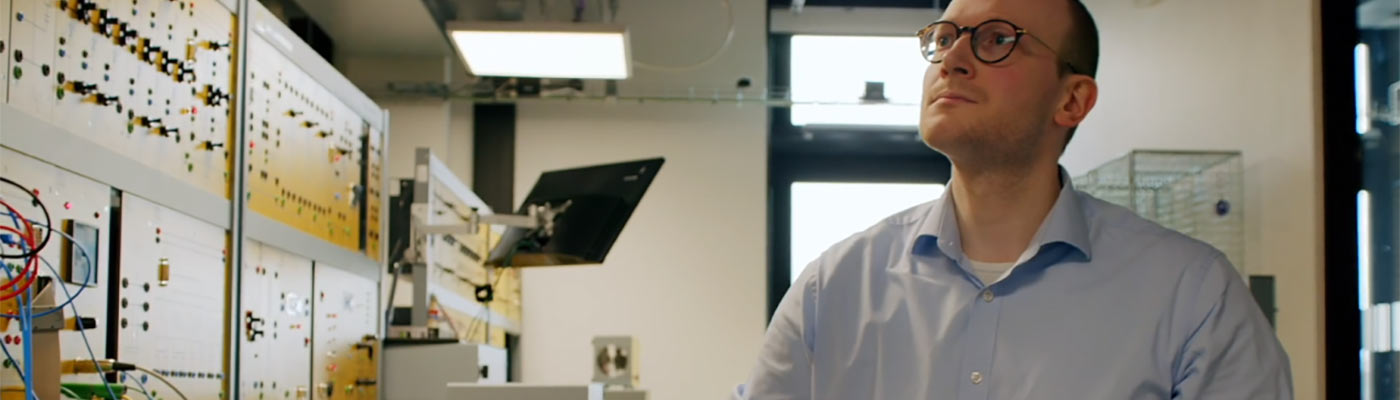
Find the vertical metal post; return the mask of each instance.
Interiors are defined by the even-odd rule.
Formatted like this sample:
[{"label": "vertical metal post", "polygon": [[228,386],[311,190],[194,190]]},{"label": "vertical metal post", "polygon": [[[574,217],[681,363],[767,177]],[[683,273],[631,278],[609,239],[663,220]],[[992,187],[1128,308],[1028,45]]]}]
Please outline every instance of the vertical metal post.
[{"label": "vertical metal post", "polygon": [[229,253],[227,259],[227,289],[228,303],[226,341],[226,365],[227,373],[225,383],[226,399],[239,399],[241,337],[240,333],[242,308],[241,299],[241,272],[244,238],[243,225],[246,208],[246,182],[245,133],[248,90],[248,42],[251,34],[250,25],[250,0],[239,0],[237,4],[235,46],[235,72],[237,88],[233,119],[234,129],[234,144],[227,147],[232,151],[232,179],[230,191],[231,206],[230,211]]}]

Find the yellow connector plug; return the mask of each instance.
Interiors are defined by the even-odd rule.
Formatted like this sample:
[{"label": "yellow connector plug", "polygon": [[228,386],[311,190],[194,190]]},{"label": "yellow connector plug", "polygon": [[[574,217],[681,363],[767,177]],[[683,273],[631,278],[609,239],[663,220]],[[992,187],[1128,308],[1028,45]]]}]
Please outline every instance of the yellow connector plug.
[{"label": "yellow connector plug", "polygon": [[99,373],[96,366],[100,365],[103,372],[113,372],[114,360],[99,360],[95,363],[91,360],[69,360],[62,362],[61,369],[61,374],[94,374]]},{"label": "yellow connector plug", "polygon": [[79,331],[91,329],[96,329],[96,320],[92,318],[83,317],[85,318],[70,317],[65,320],[65,325],[64,329],[69,330]]},{"label": "yellow connector plug", "polygon": [[106,373],[137,370],[135,366],[131,364],[119,362],[108,359],[94,361],[89,359],[72,360],[63,361],[61,367],[61,374],[94,374],[99,373],[98,366],[101,368],[101,373]]},{"label": "yellow connector plug", "polygon": [[24,386],[6,386],[0,389],[0,400],[24,400],[28,397]]}]

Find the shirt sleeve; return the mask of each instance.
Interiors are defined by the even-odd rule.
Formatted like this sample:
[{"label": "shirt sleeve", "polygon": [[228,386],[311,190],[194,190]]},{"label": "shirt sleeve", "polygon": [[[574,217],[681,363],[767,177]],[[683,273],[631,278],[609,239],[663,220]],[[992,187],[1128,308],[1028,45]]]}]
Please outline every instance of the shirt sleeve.
[{"label": "shirt sleeve", "polygon": [[1292,382],[1288,358],[1268,322],[1239,275],[1222,254],[1215,253],[1204,266],[1199,284],[1194,287],[1185,285],[1178,300],[1177,321],[1186,321],[1186,339],[1174,364],[1172,399],[1292,399]]},{"label": "shirt sleeve", "polygon": [[813,262],[803,272],[782,299],[774,314],[767,331],[758,357],[757,364],[747,384],[739,387],[734,394],[735,400],[803,400],[811,398],[811,359],[813,348],[812,326],[818,275],[818,262]]}]

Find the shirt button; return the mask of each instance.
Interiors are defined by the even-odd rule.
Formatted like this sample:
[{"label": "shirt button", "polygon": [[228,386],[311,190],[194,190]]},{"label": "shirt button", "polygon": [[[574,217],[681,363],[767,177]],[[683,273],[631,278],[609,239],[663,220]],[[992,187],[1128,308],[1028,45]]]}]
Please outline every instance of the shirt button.
[{"label": "shirt button", "polygon": [[975,385],[979,384],[982,382],[983,378],[982,374],[979,372],[975,371],[971,373],[971,382]]},{"label": "shirt button", "polygon": [[989,303],[993,301],[995,297],[993,291],[989,289],[988,290],[984,290],[982,294],[982,298],[984,301]]}]

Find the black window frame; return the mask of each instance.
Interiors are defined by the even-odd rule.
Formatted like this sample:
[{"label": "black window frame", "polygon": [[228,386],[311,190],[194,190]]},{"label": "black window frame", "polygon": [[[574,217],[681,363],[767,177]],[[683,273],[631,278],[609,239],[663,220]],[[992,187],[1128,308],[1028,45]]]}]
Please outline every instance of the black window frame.
[{"label": "black window frame", "polygon": [[1324,290],[1324,337],[1325,399],[1356,399],[1361,397],[1362,380],[1358,355],[1361,348],[1361,314],[1357,304],[1359,290],[1357,273],[1358,261],[1357,217],[1356,194],[1361,187],[1362,149],[1360,138],[1355,133],[1355,75],[1353,49],[1359,38],[1357,15],[1358,0],[1319,0],[1319,22],[1322,93],[1320,99],[1323,117],[1321,135],[1323,167],[1324,262],[1323,266]]},{"label": "black window frame", "polygon": [[[772,315],[791,285],[791,184],[802,181],[883,183],[916,183],[947,184],[951,173],[951,165],[946,157],[923,144],[916,128],[860,127],[828,128],[800,127],[792,125],[790,107],[770,106],[769,164],[769,214],[768,320]],[[769,34],[770,82],[773,93],[785,93],[790,86],[791,34]]]}]

